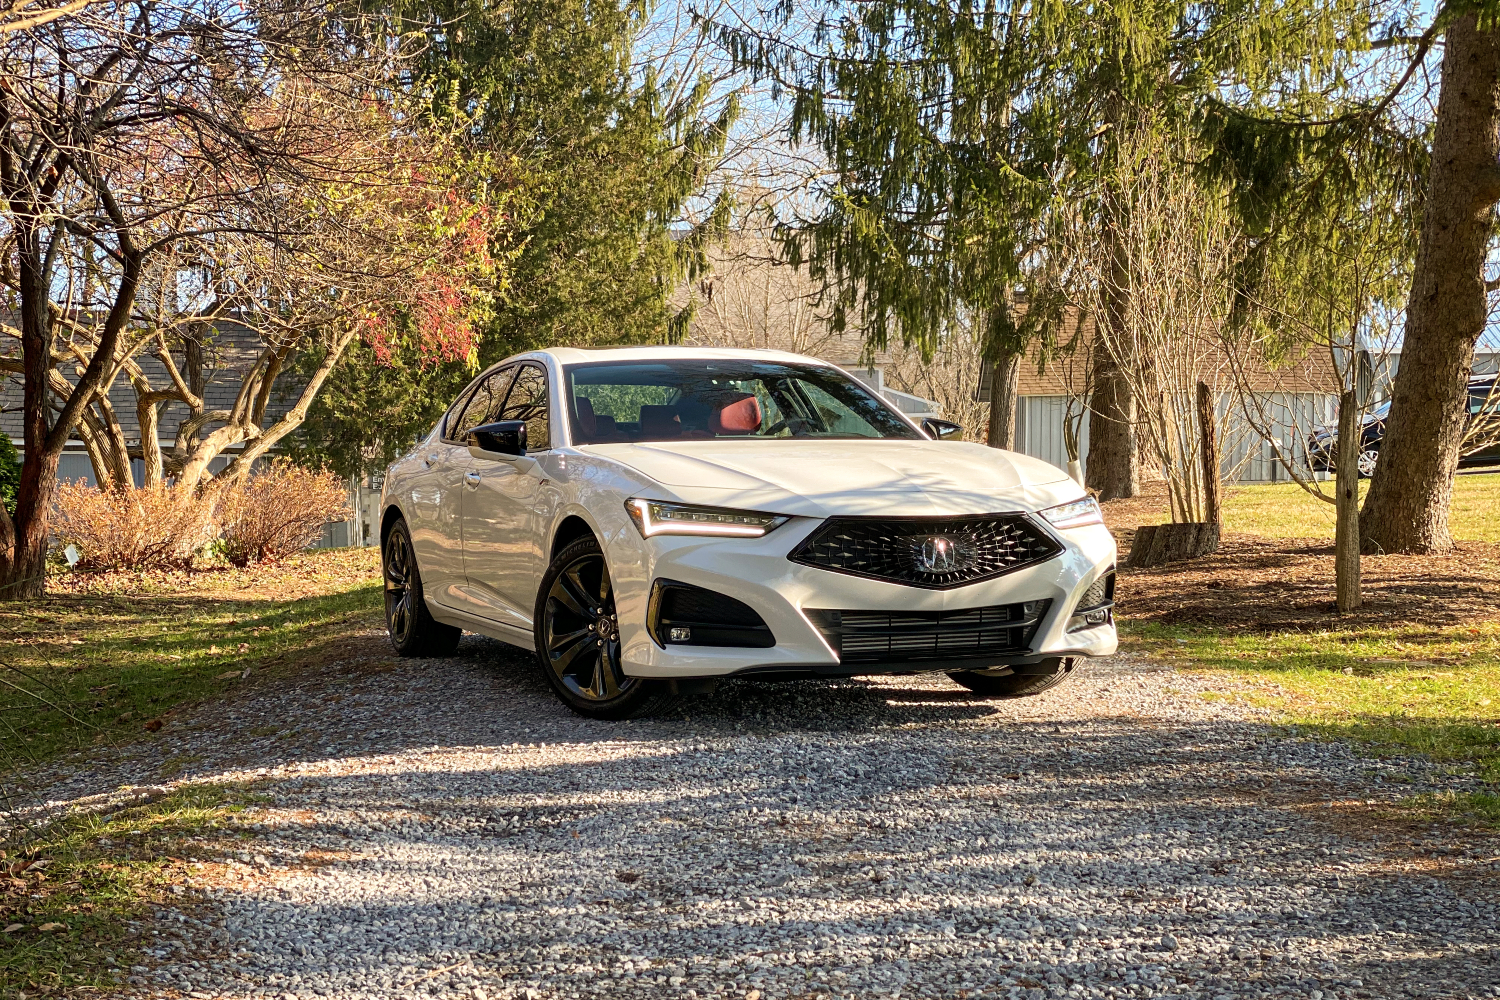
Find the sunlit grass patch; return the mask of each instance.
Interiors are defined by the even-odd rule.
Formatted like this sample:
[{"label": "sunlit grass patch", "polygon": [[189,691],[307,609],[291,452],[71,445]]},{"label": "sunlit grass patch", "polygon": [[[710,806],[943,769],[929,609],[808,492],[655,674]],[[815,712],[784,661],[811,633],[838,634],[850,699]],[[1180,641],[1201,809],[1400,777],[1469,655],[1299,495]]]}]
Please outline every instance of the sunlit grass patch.
[{"label": "sunlit grass patch", "polygon": [[[1276,538],[1332,539],[1334,534],[1334,506],[1309,494],[1294,483],[1229,486],[1223,505],[1226,530]],[[1500,519],[1494,515],[1500,508],[1500,472],[1458,475],[1455,479],[1449,529],[1456,540],[1500,542]],[[1332,483],[1324,486],[1332,495]],[[1362,491],[1369,489],[1366,482],[1361,484]]]},{"label": "sunlit grass patch", "polygon": [[1226,632],[1204,626],[1170,626],[1142,623],[1127,626],[1127,643],[1167,659],[1186,660],[1186,666],[1219,671],[1260,682],[1248,698],[1280,712],[1286,720],[1335,738],[1351,739],[1391,752],[1417,752],[1438,760],[1472,763],[1485,781],[1500,782],[1500,623],[1490,621],[1455,627],[1349,625],[1318,631]]}]

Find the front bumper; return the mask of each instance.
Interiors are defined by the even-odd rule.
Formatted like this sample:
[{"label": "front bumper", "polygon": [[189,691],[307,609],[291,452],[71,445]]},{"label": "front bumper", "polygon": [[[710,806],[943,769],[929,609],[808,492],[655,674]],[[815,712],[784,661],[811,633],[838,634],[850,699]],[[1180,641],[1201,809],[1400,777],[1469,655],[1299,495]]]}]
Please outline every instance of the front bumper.
[{"label": "front bumper", "polygon": [[[754,539],[658,536],[643,541],[632,527],[614,532],[606,542],[621,634],[622,666],[627,675],[658,678],[718,677],[746,673],[846,676],[874,673],[969,669],[1034,663],[1060,656],[1105,656],[1116,652],[1117,639],[1112,617],[1103,625],[1071,633],[1066,631],[1068,620],[1085,590],[1116,565],[1116,545],[1110,532],[1102,524],[1051,532],[1064,546],[1058,555],[992,580],[940,591],[857,577],[791,562],[786,556],[822,523],[817,518],[796,518],[766,536]],[[886,664],[844,664],[802,609],[832,609],[877,611],[952,611],[1046,599],[1051,601],[1025,652],[981,659],[903,661]],[[731,596],[753,608],[772,631],[777,645],[767,648],[659,645],[647,629],[647,611],[652,580],[674,580]]]}]

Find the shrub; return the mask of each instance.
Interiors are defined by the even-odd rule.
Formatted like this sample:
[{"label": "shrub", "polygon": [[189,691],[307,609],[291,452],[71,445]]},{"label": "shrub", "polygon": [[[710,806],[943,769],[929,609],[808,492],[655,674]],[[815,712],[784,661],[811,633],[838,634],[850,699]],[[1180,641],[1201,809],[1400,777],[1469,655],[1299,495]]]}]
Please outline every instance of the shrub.
[{"label": "shrub", "polygon": [[221,536],[221,549],[225,557],[236,566],[282,558],[305,548],[318,538],[324,523],[348,517],[347,489],[343,481],[332,472],[313,472],[283,460],[227,489],[221,498],[218,513]]},{"label": "shrub", "polygon": [[61,545],[74,544],[80,552],[79,568],[90,570],[169,567],[186,565],[195,550],[213,538],[213,504],[193,490],[164,485],[141,488],[96,488],[80,482],[60,484],[55,495],[53,533]]}]

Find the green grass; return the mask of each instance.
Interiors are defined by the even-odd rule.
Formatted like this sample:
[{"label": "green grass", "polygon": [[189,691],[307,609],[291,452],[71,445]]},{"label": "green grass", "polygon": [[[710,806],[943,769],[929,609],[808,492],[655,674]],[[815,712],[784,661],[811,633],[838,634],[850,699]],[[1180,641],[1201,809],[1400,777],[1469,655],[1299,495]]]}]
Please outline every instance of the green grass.
[{"label": "green grass", "polygon": [[1332,738],[1360,741],[1378,751],[1419,753],[1435,759],[1474,766],[1486,782],[1500,783],[1500,623],[1491,621],[1456,627],[1340,625],[1318,632],[1231,633],[1206,626],[1186,627],[1139,623],[1127,627],[1127,644],[1169,660],[1188,659],[1190,666],[1224,671],[1264,685],[1250,698],[1281,713],[1285,721]]},{"label": "green grass", "polygon": [[[1229,487],[1223,505],[1225,524],[1227,531],[1254,534],[1272,538],[1332,538],[1334,534],[1334,506],[1309,494],[1294,483]],[[1455,478],[1454,495],[1450,518],[1450,531],[1456,540],[1500,542],[1500,473],[1461,475]],[[1332,482],[1324,486],[1332,496]]]},{"label": "green grass", "polygon": [[276,567],[151,575],[129,574],[55,579],[48,598],[0,610],[0,741],[11,764],[27,766],[69,750],[141,734],[147,723],[170,722],[169,713],[189,702],[224,694],[271,671],[285,671],[325,657],[350,635],[380,624],[377,554],[373,549],[310,551]]},{"label": "green grass", "polygon": [[[214,831],[231,837],[233,818],[254,797],[244,789],[202,785],[187,787],[154,803],[125,809],[106,815],[74,815],[62,819],[30,841],[23,852],[13,848],[6,864],[23,859],[47,862],[9,879],[0,894],[0,927],[22,926],[0,936],[0,997],[86,995],[117,991],[143,943],[139,926],[152,904],[167,901],[169,886],[183,880],[189,869],[180,855],[188,840]],[[194,844],[194,854],[209,853]]]}]

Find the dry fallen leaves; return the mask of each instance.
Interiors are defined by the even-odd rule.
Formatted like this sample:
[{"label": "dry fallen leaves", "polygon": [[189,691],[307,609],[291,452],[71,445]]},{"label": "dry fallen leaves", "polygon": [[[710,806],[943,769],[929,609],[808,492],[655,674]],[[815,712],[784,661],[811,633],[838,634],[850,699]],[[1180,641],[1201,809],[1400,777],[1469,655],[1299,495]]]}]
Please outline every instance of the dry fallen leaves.
[{"label": "dry fallen leaves", "polygon": [[13,923],[8,925],[3,929],[3,933],[7,934],[14,933],[25,928],[27,925],[20,923]]},{"label": "dry fallen leaves", "polygon": [[38,928],[39,931],[48,933],[67,929],[67,925],[59,922],[48,922],[41,924]]}]

